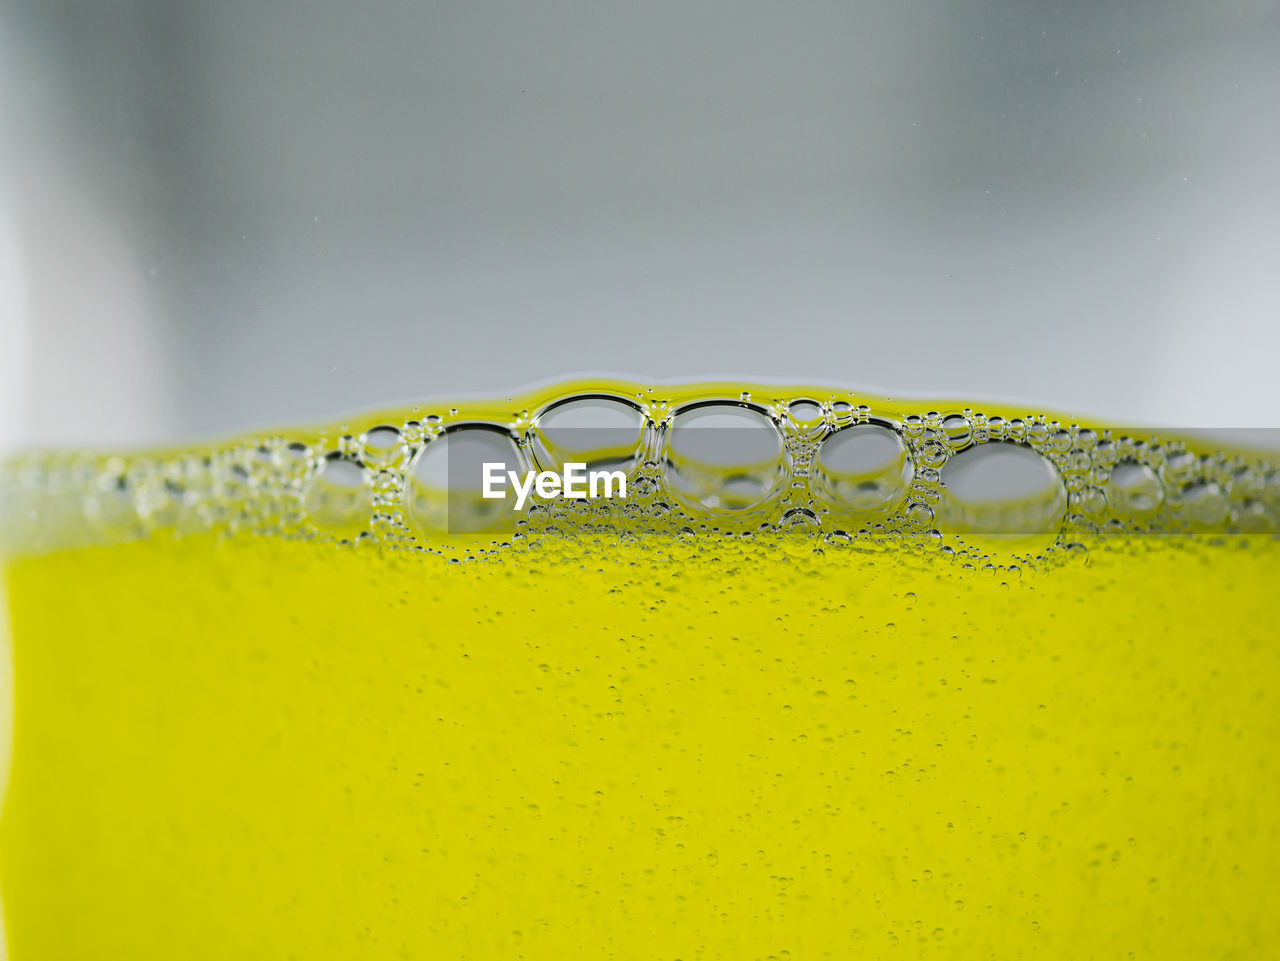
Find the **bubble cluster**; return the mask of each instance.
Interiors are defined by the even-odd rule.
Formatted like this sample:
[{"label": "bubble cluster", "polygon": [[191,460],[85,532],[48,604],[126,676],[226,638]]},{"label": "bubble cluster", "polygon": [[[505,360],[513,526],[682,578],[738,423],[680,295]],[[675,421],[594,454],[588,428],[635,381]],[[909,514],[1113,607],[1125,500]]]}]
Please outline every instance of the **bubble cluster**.
[{"label": "bubble cluster", "polygon": [[[719,387],[649,388],[610,385],[595,390],[564,390],[521,403],[429,408],[371,418],[367,424],[298,432],[298,436],[253,438],[211,449],[127,456],[56,453],[18,455],[0,463],[0,513],[5,551],[38,550],[171,533],[241,531],[431,550],[458,534],[490,536],[496,548],[566,529],[745,536],[769,531],[826,544],[935,545],[950,537],[1040,538],[1040,549],[1071,546],[1091,537],[1178,532],[1280,532],[1280,453],[1236,452],[1183,437],[1065,423],[1043,415],[1016,417],[964,409],[914,409],[817,391],[774,397],[765,391]],[[499,464],[503,472],[562,471],[570,462],[626,475],[628,496],[620,501],[565,501],[533,496],[517,511],[510,486],[498,497],[482,496],[483,464]]]}]

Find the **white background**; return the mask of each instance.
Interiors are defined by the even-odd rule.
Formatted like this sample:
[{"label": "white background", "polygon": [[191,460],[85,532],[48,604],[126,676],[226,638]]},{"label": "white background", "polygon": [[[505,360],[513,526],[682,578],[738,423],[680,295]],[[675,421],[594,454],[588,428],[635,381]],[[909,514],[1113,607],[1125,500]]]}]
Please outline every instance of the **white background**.
[{"label": "white background", "polygon": [[0,18],[0,445],[149,444],[304,421],[411,398],[491,393],[582,371],[623,371],[644,379],[708,375],[866,385],[897,395],[998,396],[1135,423],[1236,427],[1280,424],[1280,5],[1272,0],[1185,2],[720,3],[314,3],[247,0],[12,0]]}]

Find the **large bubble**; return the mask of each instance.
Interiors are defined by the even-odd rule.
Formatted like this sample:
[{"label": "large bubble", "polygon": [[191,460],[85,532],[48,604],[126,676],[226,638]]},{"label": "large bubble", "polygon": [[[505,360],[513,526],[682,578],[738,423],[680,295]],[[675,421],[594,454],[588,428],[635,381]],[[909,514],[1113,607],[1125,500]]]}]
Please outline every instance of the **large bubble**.
[{"label": "large bubble", "polygon": [[971,447],[953,456],[942,469],[941,478],[944,488],[939,515],[942,528],[948,533],[1018,537],[1056,534],[1061,528],[1067,507],[1066,489],[1061,475],[1050,461],[1026,445],[997,441]]},{"label": "large bubble", "polygon": [[646,417],[638,405],[626,399],[605,395],[578,395],[552,404],[538,414],[529,433],[531,453],[539,469],[563,472],[565,463],[583,463],[589,469],[634,472],[644,455]]},{"label": "large bubble", "polygon": [[889,515],[905,499],[914,471],[913,463],[905,442],[898,432],[887,425],[864,423],[840,429],[826,439],[818,450],[811,475],[814,491],[834,512],[869,519]]},{"label": "large bubble", "polygon": [[678,410],[674,416],[665,451],[668,484],[676,497],[689,506],[719,512],[740,512],[762,504],[780,487],[787,474],[785,449],[782,437],[764,409],[752,404],[711,401],[689,405]]},{"label": "large bubble", "polygon": [[410,528],[417,533],[456,533],[499,532],[511,529],[521,514],[516,508],[516,498],[509,478],[501,486],[491,485],[491,489],[502,491],[499,497],[485,497],[486,470],[504,477],[509,470],[522,478],[529,467],[511,432],[505,426],[483,423],[454,425],[424,445],[411,464],[406,478],[405,513]]}]

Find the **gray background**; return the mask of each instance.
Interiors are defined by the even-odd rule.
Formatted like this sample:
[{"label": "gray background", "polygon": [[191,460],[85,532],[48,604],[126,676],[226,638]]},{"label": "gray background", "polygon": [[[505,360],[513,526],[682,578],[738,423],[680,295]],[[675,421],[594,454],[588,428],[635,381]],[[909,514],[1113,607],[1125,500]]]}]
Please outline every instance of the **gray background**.
[{"label": "gray background", "polygon": [[586,370],[680,379],[715,374],[874,386],[888,393],[1003,397],[1141,423],[1248,426],[1280,423],[1280,2],[1095,2],[803,3],[354,3],[247,0],[8,0],[0,27],[0,444],[146,444],[321,418],[401,399],[491,393]]}]

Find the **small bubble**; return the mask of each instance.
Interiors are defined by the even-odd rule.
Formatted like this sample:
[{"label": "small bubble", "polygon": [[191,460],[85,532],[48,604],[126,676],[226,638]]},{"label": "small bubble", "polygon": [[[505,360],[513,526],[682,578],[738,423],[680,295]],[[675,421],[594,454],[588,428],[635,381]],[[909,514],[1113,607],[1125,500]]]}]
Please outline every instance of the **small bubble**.
[{"label": "small bubble", "polygon": [[795,530],[812,531],[820,527],[821,523],[818,518],[812,511],[805,508],[793,508],[783,513],[777,522],[779,529],[784,530]]},{"label": "small bubble", "polygon": [[907,515],[908,521],[914,526],[918,528],[930,528],[934,520],[934,511],[928,505],[920,503],[915,503],[908,508]]},{"label": "small bubble", "polygon": [[812,428],[821,425],[824,419],[824,413],[820,404],[816,401],[808,399],[799,399],[791,402],[787,408],[787,413],[790,419],[798,426],[804,428]]},{"label": "small bubble", "polygon": [[949,455],[947,448],[940,444],[930,443],[920,449],[920,463],[927,468],[939,469],[947,462]]},{"label": "small bubble", "polygon": [[952,451],[959,451],[968,446],[972,438],[972,430],[969,420],[964,416],[956,414],[948,416],[942,420],[941,429],[945,437],[946,444]]},{"label": "small bubble", "polygon": [[360,448],[365,463],[372,467],[401,467],[407,454],[401,442],[401,433],[398,428],[390,425],[380,425],[365,432],[360,439]]}]

